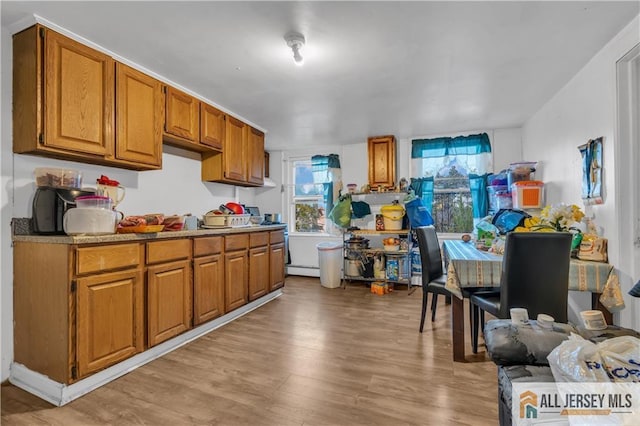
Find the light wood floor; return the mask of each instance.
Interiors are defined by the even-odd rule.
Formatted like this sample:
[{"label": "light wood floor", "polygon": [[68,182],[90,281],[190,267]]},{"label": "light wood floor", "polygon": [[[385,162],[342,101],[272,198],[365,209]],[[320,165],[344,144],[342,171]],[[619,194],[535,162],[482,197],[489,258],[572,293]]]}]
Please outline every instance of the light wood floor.
[{"label": "light wood floor", "polygon": [[101,425],[106,424],[191,425],[497,425],[497,387],[495,366],[481,354],[473,362],[452,363],[451,356],[450,308],[441,296],[436,323],[426,322],[424,333],[419,333],[421,289],[408,296],[405,288],[384,296],[372,295],[363,283],[349,284],[346,290],[321,288],[318,279],[289,276],[281,297],[231,323],[64,406],[57,408],[11,385],[2,386],[2,425]]}]

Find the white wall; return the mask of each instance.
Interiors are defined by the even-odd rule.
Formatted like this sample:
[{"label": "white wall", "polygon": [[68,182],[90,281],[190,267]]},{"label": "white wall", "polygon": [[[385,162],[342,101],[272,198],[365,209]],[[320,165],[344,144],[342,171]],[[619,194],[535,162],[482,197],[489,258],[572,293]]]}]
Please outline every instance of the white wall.
[{"label": "white wall", "polygon": [[[586,208],[587,215],[592,215],[598,225],[604,227],[604,236],[609,239],[609,261],[618,268],[627,307],[620,315],[620,325],[640,328],[640,302],[626,294],[631,284],[631,266],[619,263],[619,252],[617,244],[620,233],[629,231],[618,228],[616,212],[617,197],[625,197],[625,192],[638,190],[627,183],[615,181],[616,117],[616,61],[640,41],[640,16],[613,39],[564,87],[542,108],[526,122],[522,130],[524,159],[536,159],[540,161],[539,178],[545,182],[546,204],[563,202],[581,205],[581,158],[577,147],[591,139],[604,136],[604,183],[605,201],[603,205]],[[576,312],[589,308],[589,301],[586,294],[571,293],[570,308],[574,311],[570,318],[574,321],[578,320]]]}]

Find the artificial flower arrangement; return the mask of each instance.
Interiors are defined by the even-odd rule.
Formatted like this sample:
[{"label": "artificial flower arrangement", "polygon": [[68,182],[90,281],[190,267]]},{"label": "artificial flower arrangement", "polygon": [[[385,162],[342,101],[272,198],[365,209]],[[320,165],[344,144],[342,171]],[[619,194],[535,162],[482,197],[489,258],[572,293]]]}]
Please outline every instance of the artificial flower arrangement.
[{"label": "artificial flower arrangement", "polygon": [[558,204],[560,205],[545,206],[542,210],[540,215],[525,219],[524,226],[515,228],[515,232],[569,232],[573,231],[578,233],[582,232],[575,226],[581,222],[585,215],[579,207],[575,205]]},{"label": "artificial flower arrangement", "polygon": [[525,218],[523,226],[516,227],[514,232],[569,232],[573,233],[573,238],[571,247],[573,256],[577,256],[577,252],[583,239],[583,236],[580,224],[585,215],[583,211],[576,204],[568,205],[562,204],[546,206],[542,209],[540,216],[534,216],[530,218]]}]

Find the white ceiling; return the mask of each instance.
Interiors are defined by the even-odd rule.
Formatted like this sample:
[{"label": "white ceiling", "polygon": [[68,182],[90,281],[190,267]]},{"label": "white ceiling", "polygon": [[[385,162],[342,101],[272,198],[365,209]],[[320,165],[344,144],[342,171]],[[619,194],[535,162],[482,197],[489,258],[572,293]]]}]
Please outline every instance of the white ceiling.
[{"label": "white ceiling", "polygon": [[[570,80],[612,37],[640,13],[640,1],[600,2],[244,2],[1,2],[2,26],[8,26],[34,13],[194,92],[268,131],[265,145],[271,149],[364,142],[368,136],[390,134],[402,138],[497,128],[519,127]],[[297,68],[282,36],[293,29],[305,34],[305,65]]]}]

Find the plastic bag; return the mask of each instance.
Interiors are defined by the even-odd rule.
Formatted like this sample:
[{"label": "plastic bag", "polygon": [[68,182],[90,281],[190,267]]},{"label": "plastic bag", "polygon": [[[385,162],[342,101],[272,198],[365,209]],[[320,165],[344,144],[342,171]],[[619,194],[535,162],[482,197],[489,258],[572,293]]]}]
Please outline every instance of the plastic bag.
[{"label": "plastic bag", "polygon": [[596,344],[584,339],[576,334],[572,334],[569,339],[557,346],[547,357],[551,370],[556,382],[623,382],[640,383],[640,339],[632,336],[625,336],[612,338]]},{"label": "plastic bag", "polygon": [[497,212],[493,218],[492,222],[498,229],[501,234],[505,234],[513,230],[519,226],[523,226],[525,217],[526,218],[532,217],[529,214],[521,210],[513,209],[502,209]]},{"label": "plastic bag", "polygon": [[348,193],[340,197],[338,202],[334,206],[328,215],[329,219],[333,221],[338,227],[346,228],[350,226],[351,218],[351,197]]},{"label": "plastic bag", "polygon": [[420,198],[415,198],[410,201],[405,203],[405,207],[408,219],[410,224],[412,228],[415,228],[423,226],[428,226],[434,224],[434,221],[428,209],[424,204]]}]

